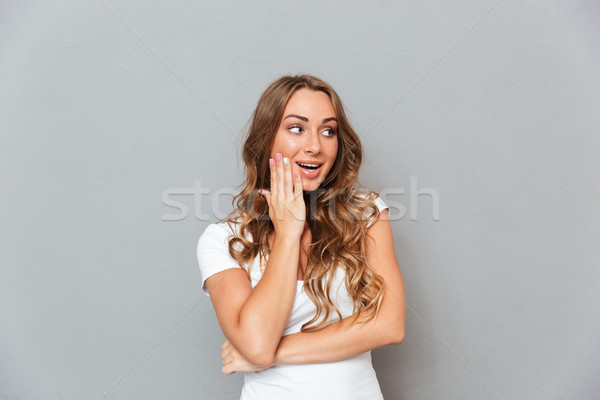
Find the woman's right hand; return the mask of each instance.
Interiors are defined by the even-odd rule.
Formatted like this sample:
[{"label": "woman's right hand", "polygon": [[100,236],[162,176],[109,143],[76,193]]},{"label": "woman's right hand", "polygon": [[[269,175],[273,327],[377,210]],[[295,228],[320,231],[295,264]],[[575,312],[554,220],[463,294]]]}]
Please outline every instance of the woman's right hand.
[{"label": "woman's right hand", "polygon": [[271,180],[271,190],[261,189],[259,191],[266,199],[269,206],[269,215],[275,228],[276,236],[288,236],[296,238],[300,238],[304,229],[306,217],[306,212],[302,189],[302,180],[297,170],[292,171],[292,165],[288,158],[282,158],[282,154],[276,153],[276,160],[269,159]]}]

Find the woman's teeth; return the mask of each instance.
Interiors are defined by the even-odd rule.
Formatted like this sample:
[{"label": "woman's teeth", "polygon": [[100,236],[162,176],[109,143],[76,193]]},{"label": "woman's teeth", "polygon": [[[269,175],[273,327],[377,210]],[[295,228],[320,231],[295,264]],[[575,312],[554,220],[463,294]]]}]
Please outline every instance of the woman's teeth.
[{"label": "woman's teeth", "polygon": [[297,163],[300,167],[305,168],[310,170],[314,170],[321,166],[319,165],[313,164],[309,164]]}]

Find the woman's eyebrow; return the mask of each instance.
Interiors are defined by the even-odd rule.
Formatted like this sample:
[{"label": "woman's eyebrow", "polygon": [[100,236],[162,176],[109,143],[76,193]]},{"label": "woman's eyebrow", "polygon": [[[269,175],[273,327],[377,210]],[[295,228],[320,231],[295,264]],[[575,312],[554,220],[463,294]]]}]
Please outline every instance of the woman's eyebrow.
[{"label": "woman's eyebrow", "polygon": [[[286,119],[290,117],[294,117],[302,120],[306,122],[309,122],[308,118],[305,117],[300,115],[294,114],[289,114],[283,119]],[[323,119],[322,123],[325,123],[329,121],[333,121],[338,122],[336,118],[334,117],[331,117]]]}]

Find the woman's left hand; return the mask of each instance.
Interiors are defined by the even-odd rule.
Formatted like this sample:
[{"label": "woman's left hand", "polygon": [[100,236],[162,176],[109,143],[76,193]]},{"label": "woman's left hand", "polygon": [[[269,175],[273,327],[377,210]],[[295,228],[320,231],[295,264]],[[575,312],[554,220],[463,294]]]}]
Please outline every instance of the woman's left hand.
[{"label": "woman's left hand", "polygon": [[230,342],[226,339],[222,345],[222,351],[221,355],[223,362],[222,374],[231,375],[237,372],[251,372],[258,371],[269,367],[259,367],[252,364],[248,361],[238,352]]}]

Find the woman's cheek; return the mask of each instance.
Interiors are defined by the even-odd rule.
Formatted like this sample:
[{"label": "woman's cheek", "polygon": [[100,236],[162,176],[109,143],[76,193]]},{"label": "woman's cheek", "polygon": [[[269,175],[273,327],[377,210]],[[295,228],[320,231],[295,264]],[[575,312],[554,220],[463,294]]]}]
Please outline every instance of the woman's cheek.
[{"label": "woman's cheek", "polygon": [[282,154],[286,155],[291,158],[294,157],[301,147],[301,144],[297,139],[291,138],[284,140],[284,145],[282,150]]}]

